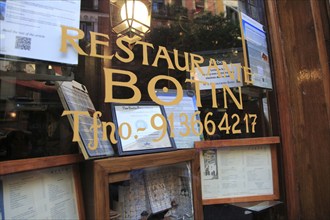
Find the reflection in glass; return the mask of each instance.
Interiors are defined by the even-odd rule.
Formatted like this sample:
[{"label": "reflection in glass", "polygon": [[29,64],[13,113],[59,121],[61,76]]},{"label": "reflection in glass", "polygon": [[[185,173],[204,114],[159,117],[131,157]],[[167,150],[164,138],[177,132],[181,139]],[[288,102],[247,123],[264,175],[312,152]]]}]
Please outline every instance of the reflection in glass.
[{"label": "reflection in glass", "polygon": [[186,163],[181,163],[179,164],[131,171],[127,180],[115,183],[110,185],[110,200],[111,208],[110,215],[117,215],[117,218],[121,220],[128,219],[163,219],[166,217],[171,220],[182,219],[194,219],[194,214],[192,200],[191,177],[190,166]]}]

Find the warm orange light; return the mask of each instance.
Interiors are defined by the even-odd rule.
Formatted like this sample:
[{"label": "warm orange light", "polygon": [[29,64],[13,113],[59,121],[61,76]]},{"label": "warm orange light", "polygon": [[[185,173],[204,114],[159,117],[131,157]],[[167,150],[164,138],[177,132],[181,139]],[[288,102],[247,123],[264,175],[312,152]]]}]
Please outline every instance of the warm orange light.
[{"label": "warm orange light", "polygon": [[17,115],[16,112],[10,112],[9,115],[11,118],[16,118]]},{"label": "warm orange light", "polygon": [[[122,6],[120,15],[121,15],[122,20],[129,19],[134,19],[132,25],[133,26],[131,27],[138,28],[143,25],[141,23],[146,24],[144,25],[149,25],[148,13],[148,9],[147,9],[146,5],[139,1],[127,1],[127,3]],[[136,20],[140,22],[135,22],[134,20]]]}]

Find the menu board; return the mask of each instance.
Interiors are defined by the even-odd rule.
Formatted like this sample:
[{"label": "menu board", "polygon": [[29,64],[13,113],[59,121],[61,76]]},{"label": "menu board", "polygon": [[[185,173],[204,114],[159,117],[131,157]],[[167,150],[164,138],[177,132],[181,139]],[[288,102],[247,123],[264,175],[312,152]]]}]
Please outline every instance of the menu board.
[{"label": "menu board", "polygon": [[68,47],[68,51],[65,53],[60,52],[61,42],[61,25],[77,28],[79,28],[80,16],[80,0],[26,0],[22,1],[12,0],[0,0],[0,54],[23,58],[33,59],[61,63],[74,64],[78,64],[78,54],[72,47]]},{"label": "menu board", "polygon": [[272,83],[271,76],[270,63],[267,45],[266,33],[263,28],[263,25],[241,12],[241,15],[243,34],[245,41],[247,53],[248,64],[251,69],[252,77],[251,75],[252,85],[257,86],[263,88],[272,89]]},{"label": "menu board", "polygon": [[201,159],[202,191],[203,200],[216,198],[218,199],[244,197],[252,196],[273,195],[274,193],[273,181],[272,164],[271,149],[269,145],[257,145],[255,146],[231,147],[227,147],[216,149],[209,149],[202,152]]},{"label": "menu board", "polygon": [[[83,111],[88,115],[80,115],[78,124],[80,125],[78,130],[80,138],[78,142],[80,148],[83,154],[85,159],[90,159],[100,157],[112,156],[114,153],[111,143],[108,139],[104,140],[103,137],[103,132],[101,126],[97,128],[97,132],[92,129],[93,123],[93,115],[95,111],[96,111],[85,86],[75,81],[67,81],[63,82],[57,82],[58,91],[61,101],[65,110],[74,111]],[[74,131],[74,118],[73,114],[67,116]],[[94,132],[98,133],[97,134],[97,140],[94,140]],[[102,124],[99,118],[98,120],[98,124]],[[97,143],[97,147],[95,147],[95,143]]]},{"label": "menu board", "polygon": [[9,219],[79,219],[74,175],[72,166],[64,166],[47,169],[3,176],[0,178],[0,218],[4,220]]}]

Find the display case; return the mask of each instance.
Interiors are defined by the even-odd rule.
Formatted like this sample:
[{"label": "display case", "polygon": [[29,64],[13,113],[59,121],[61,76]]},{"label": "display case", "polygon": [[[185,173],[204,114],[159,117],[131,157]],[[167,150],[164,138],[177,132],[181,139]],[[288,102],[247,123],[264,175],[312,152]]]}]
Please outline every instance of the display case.
[{"label": "display case", "polygon": [[196,150],[190,149],[159,153],[103,159],[88,162],[84,164],[83,171],[83,188],[86,208],[87,219],[195,219],[203,219],[200,186],[200,168],[199,155]]},{"label": "display case", "polygon": [[274,135],[273,137],[249,138],[230,140],[212,140],[195,142],[195,148],[200,150],[201,162],[202,202],[205,205],[259,201],[279,200],[280,198],[277,153],[277,147],[280,142],[280,138]]},{"label": "display case", "polygon": [[[75,164],[73,165],[57,166],[53,164],[48,168],[34,170],[35,166],[25,166],[25,171],[23,167],[18,171],[24,171],[19,173],[12,169],[9,169],[10,174],[2,175],[0,177],[0,215],[1,219],[85,219],[83,205],[80,177],[78,166]],[[37,163],[34,159],[31,163]],[[1,168],[1,174],[5,173]],[[38,163],[43,163],[40,159]],[[60,161],[60,158],[55,158]]]}]

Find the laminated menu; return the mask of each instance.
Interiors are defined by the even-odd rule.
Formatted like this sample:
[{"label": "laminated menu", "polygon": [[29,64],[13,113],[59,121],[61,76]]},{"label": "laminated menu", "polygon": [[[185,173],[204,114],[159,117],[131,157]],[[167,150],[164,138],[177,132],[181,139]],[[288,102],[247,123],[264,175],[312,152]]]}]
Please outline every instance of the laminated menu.
[{"label": "laminated menu", "polygon": [[[78,130],[79,134],[79,139],[78,143],[81,151],[83,154],[85,159],[89,159],[101,157],[112,156],[114,153],[111,143],[108,139],[103,140],[103,135],[102,131],[101,126],[98,126],[97,131],[92,130],[93,120],[93,115],[96,111],[85,86],[75,81],[65,81],[63,82],[57,82],[57,90],[64,108],[66,110],[74,112],[75,111],[81,111],[87,114],[83,114],[79,115],[79,126]],[[73,113],[67,115],[73,130],[74,130],[75,122],[74,115]],[[95,131],[97,134],[97,147],[95,147],[94,138]],[[101,123],[100,119],[97,120],[98,125],[102,124]]]}]

